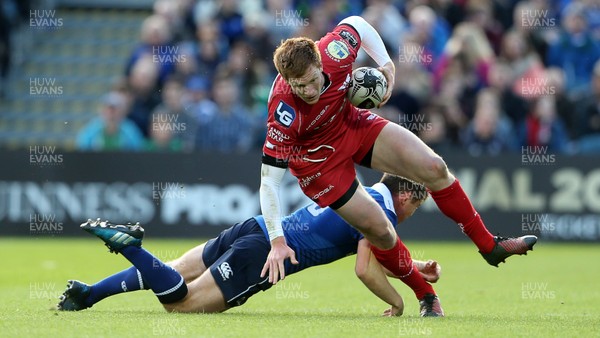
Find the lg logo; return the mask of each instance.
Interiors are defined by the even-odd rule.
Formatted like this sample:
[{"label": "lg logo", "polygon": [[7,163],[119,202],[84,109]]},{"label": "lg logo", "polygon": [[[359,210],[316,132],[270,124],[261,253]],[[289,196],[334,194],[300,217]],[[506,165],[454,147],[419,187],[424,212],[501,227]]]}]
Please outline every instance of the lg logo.
[{"label": "lg logo", "polygon": [[277,122],[286,127],[290,127],[294,120],[296,115],[294,109],[283,101],[280,101],[275,112],[275,118]]}]

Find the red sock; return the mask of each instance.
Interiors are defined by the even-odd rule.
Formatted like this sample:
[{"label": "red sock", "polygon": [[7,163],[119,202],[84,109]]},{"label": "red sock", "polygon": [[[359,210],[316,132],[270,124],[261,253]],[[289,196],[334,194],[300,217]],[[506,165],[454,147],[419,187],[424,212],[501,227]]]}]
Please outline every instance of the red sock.
[{"label": "red sock", "polygon": [[416,296],[420,300],[428,293],[436,294],[435,293],[431,285],[424,280],[413,263],[410,253],[404,244],[403,244],[398,237],[396,244],[392,249],[386,250],[382,250],[372,245],[371,246],[371,250],[374,254],[377,260],[386,268],[399,278],[414,291]]},{"label": "red sock", "polygon": [[493,236],[487,229],[483,223],[480,216],[473,207],[469,199],[460,185],[457,178],[450,186],[438,191],[430,191],[431,196],[436,203],[441,212],[459,224],[462,230],[475,244],[482,253],[487,253],[491,252],[495,245]]},{"label": "red sock", "polygon": [[433,288],[420,274],[416,266],[413,265],[413,268],[408,275],[400,278],[401,281],[403,282],[413,290],[418,300],[422,300],[426,294],[430,293],[431,294],[436,294]]}]

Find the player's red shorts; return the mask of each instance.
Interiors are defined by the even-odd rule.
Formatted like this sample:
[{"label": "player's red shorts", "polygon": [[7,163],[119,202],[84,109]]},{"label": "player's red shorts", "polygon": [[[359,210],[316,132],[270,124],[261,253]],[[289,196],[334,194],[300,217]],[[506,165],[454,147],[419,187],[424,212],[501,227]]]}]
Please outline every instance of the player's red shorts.
[{"label": "player's red shorts", "polygon": [[290,171],[298,180],[299,184],[305,195],[322,207],[328,206],[337,201],[351,188],[356,176],[354,164],[359,164],[372,148],[380,132],[389,121],[367,110],[352,108],[350,115],[344,123],[345,130],[335,130],[336,137],[331,139],[325,144],[315,144],[302,150],[301,160],[293,160],[289,162]]}]

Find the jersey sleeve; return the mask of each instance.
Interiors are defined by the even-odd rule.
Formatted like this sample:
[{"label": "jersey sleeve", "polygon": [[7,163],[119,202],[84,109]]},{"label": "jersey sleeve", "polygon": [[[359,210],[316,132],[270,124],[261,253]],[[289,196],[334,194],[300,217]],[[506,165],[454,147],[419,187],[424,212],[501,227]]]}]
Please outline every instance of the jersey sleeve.
[{"label": "jersey sleeve", "polygon": [[274,82],[269,98],[268,105],[267,133],[263,149],[263,163],[280,167],[286,167],[293,148],[296,133],[294,129],[294,123],[297,117],[298,113],[289,95],[278,95],[277,93],[283,91],[281,88],[285,85],[279,75]]},{"label": "jersey sleeve", "polygon": [[322,39],[318,41],[318,46],[320,51],[324,69],[341,68],[345,69],[352,66],[352,63],[356,60],[361,44],[361,40],[357,31],[349,24],[343,23],[335,27],[333,31],[325,35]]}]

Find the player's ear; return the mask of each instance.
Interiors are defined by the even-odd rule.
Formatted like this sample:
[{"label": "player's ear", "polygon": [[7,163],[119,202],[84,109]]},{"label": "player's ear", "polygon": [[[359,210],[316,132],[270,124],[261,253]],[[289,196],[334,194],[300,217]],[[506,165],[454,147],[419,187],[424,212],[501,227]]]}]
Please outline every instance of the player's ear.
[{"label": "player's ear", "polygon": [[398,193],[398,197],[401,204],[403,205],[411,200],[412,194],[410,191],[401,191]]}]

